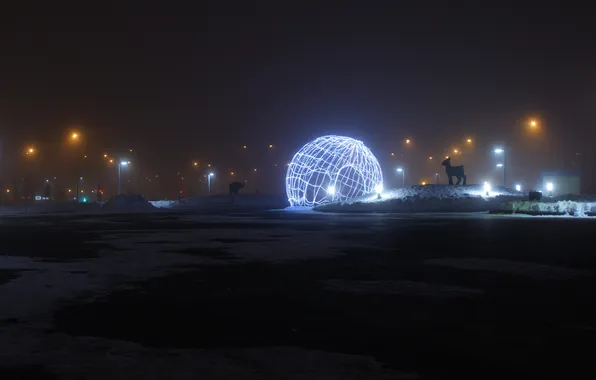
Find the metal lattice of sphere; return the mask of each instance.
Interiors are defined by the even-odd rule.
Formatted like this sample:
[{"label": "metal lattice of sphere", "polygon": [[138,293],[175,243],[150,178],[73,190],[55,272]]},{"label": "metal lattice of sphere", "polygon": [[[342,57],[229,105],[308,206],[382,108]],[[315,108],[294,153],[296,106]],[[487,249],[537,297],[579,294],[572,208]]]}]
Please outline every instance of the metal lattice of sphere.
[{"label": "metal lattice of sphere", "polygon": [[294,156],[289,165],[286,178],[286,189],[289,202],[293,206],[314,206],[330,202],[339,202],[364,195],[382,191],[383,181],[381,168],[377,160],[369,149],[360,141],[347,137],[330,135],[317,138],[303,146]]}]

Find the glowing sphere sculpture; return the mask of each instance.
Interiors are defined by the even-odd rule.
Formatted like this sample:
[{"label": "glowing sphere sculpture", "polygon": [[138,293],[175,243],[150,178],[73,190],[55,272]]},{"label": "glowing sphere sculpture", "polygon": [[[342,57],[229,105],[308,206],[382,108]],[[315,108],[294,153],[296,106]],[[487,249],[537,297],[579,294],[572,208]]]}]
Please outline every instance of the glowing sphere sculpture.
[{"label": "glowing sphere sculpture", "polygon": [[383,185],[383,181],[381,168],[377,160],[369,149],[360,141],[347,137],[330,135],[317,138],[303,146],[294,156],[288,167],[286,179],[286,189],[289,202],[293,206],[314,206],[330,202],[339,202],[375,192],[381,193]]}]

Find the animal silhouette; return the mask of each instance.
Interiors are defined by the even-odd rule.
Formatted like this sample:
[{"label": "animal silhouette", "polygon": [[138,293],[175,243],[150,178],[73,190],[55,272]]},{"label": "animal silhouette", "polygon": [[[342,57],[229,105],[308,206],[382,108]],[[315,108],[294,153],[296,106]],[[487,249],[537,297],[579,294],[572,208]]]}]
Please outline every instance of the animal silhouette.
[{"label": "animal silhouette", "polygon": [[463,185],[466,185],[467,178],[464,172],[464,165],[456,166],[451,166],[451,158],[449,157],[443,161],[442,165],[446,167],[446,173],[449,180],[449,184],[453,186],[453,182],[452,178],[453,176],[457,177],[456,185],[460,184],[463,177]]},{"label": "animal silhouette", "polygon": [[243,183],[237,182],[233,182],[229,184],[229,191],[230,195],[238,195],[240,189],[241,189],[246,185]]}]

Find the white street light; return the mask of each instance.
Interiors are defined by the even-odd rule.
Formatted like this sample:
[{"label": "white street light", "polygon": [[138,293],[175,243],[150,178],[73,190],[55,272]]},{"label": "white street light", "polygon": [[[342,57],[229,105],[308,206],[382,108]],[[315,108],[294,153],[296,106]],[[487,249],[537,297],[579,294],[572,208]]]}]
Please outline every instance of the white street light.
[{"label": "white street light", "polygon": [[405,171],[404,169],[400,167],[401,168],[397,168],[397,172],[400,173],[402,173],[402,187],[405,187]]},{"label": "white street light", "polygon": [[520,192],[522,188],[521,185],[518,184],[516,185],[515,186],[516,191]]},{"label": "white street light", "polygon": [[498,164],[497,167],[503,167],[503,184],[505,188],[507,184],[507,168],[506,153],[504,149],[502,148],[496,148],[495,150],[494,148],[494,153],[499,154],[503,154],[503,162],[502,164]]},{"label": "white street light", "polygon": [[121,167],[130,165],[130,161],[121,161],[118,166],[118,181],[117,194],[118,196],[121,192]]},{"label": "white street light", "polygon": [[207,177],[208,177],[208,194],[210,197],[211,193],[211,177],[215,176],[214,175],[214,173],[209,173]]}]

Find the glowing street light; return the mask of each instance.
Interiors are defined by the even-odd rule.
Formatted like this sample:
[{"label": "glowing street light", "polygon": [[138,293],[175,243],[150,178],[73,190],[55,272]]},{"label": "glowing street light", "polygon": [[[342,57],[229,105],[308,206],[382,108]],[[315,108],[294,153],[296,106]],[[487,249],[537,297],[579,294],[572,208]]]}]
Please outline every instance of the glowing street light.
[{"label": "glowing street light", "polygon": [[549,196],[552,196],[552,193],[554,189],[554,184],[551,182],[550,182],[546,184],[546,189],[549,193]]},{"label": "glowing street light", "polygon": [[515,190],[519,192],[521,192],[522,188],[520,184],[516,184],[515,186]]},{"label": "glowing street light", "polygon": [[194,167],[198,167],[199,165],[200,164],[196,161],[194,161],[193,164]]},{"label": "glowing street light", "polygon": [[130,163],[130,161],[121,161],[118,165],[118,181],[117,194],[118,196],[121,192],[121,167],[125,167],[129,165]]},{"label": "glowing street light", "polygon": [[497,148],[493,150],[495,154],[502,154],[503,156],[503,162],[502,164],[498,164],[497,167],[502,167],[503,169],[503,185],[506,186],[507,184],[507,166],[506,153],[504,149],[502,148]]},{"label": "glowing street light", "polygon": [[396,169],[398,173],[401,173],[402,175],[402,187],[405,187],[405,171],[402,167]]},{"label": "glowing street light", "polygon": [[410,139],[406,139],[405,142],[406,144],[410,144],[411,142],[411,140]]},{"label": "glowing street light", "polygon": [[453,152],[454,154],[458,154],[459,153],[458,149],[454,149]]},{"label": "glowing street light", "polygon": [[473,140],[470,138],[469,138],[465,141],[470,144],[470,142],[471,144]]},{"label": "glowing street light", "polygon": [[273,148],[273,144],[269,144],[268,148],[269,146],[269,148]]},{"label": "glowing street light", "polygon": [[433,157],[431,156],[429,156],[429,160],[433,160]]},{"label": "glowing street light", "polygon": [[36,149],[35,148],[31,146],[32,147],[28,147],[25,153],[27,155],[31,156],[35,154],[36,153]]},{"label": "glowing street light", "polygon": [[208,177],[208,194],[210,197],[211,193],[211,179],[214,175],[214,173],[209,173],[207,177]]}]

